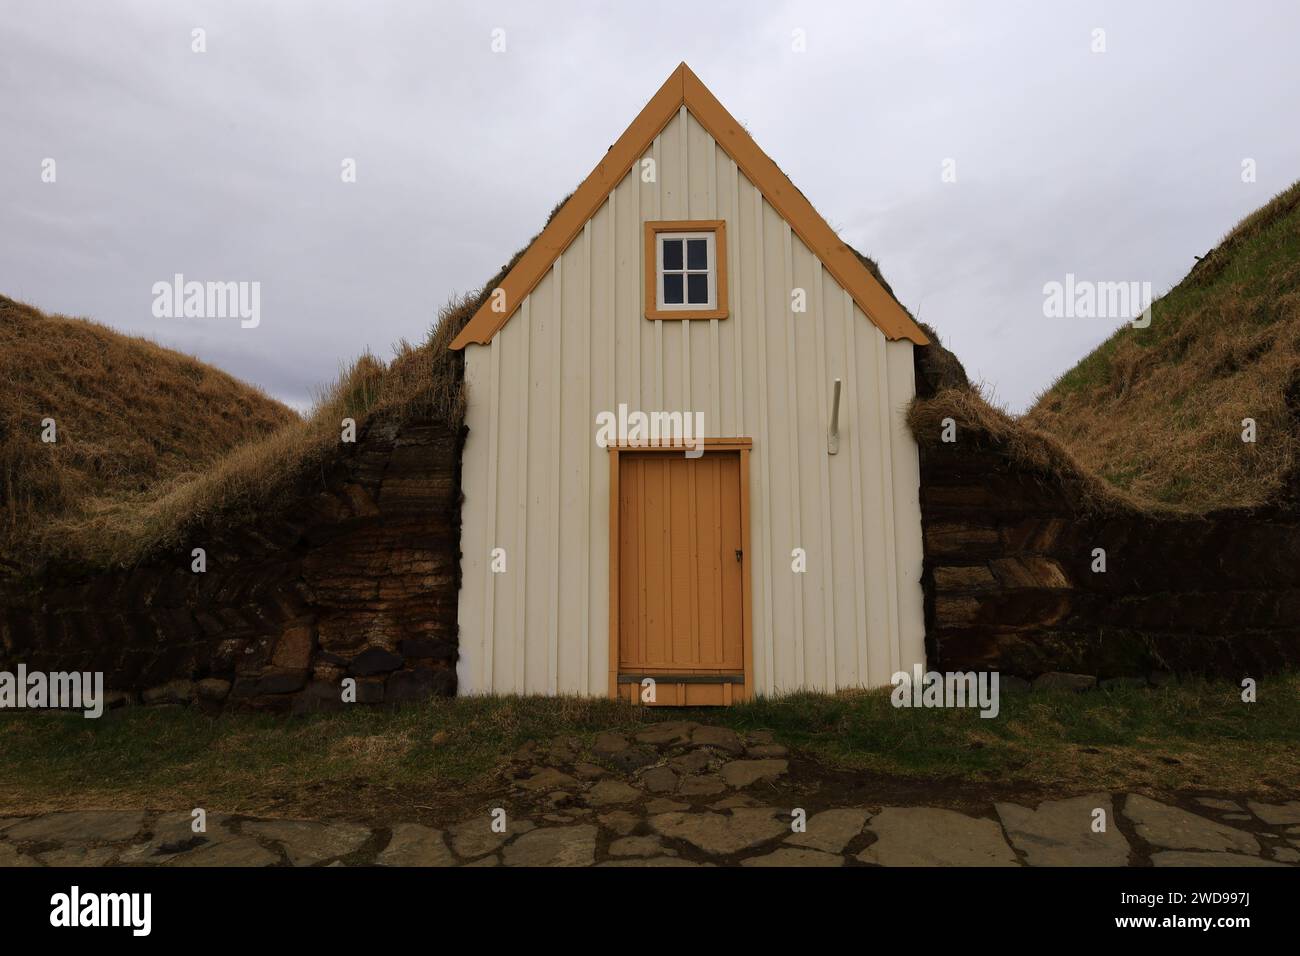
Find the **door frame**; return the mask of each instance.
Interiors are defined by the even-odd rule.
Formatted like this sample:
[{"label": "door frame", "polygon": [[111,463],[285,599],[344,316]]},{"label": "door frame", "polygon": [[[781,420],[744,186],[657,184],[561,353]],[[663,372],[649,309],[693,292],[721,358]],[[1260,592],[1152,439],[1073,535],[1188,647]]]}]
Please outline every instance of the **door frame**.
[{"label": "door frame", "polygon": [[[707,674],[681,676],[693,678],[680,683],[715,683],[725,685],[724,692],[729,700],[743,700],[753,695],[753,662],[751,594],[749,460],[753,439],[741,437],[702,439],[705,452],[737,452],[739,458],[740,518],[742,560],[741,580],[742,584],[741,606],[744,685],[739,693],[733,693],[734,681],[720,677],[716,681],[710,682]],[[619,596],[620,514],[619,482],[621,453],[657,453],[683,455],[687,449],[683,444],[653,445],[646,443],[621,442],[607,446],[610,464],[609,579],[609,634],[608,697],[617,699],[619,695],[619,653],[620,619]]]}]

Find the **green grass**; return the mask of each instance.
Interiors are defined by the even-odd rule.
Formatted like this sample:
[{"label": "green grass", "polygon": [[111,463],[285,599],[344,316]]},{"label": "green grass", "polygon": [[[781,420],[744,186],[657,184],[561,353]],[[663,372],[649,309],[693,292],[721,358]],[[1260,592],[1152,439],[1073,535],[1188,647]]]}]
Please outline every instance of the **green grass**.
[{"label": "green grass", "polygon": [[951,784],[1019,784],[1038,789],[1194,789],[1266,795],[1300,790],[1300,675],[1264,678],[1258,703],[1243,704],[1233,684],[1192,682],[1160,689],[1002,695],[1000,717],[982,720],[974,710],[893,708],[886,692],[796,695],[721,709],[648,711],[604,700],[512,697],[439,700],[393,712],[361,709],[289,719],[255,715],[207,716],[181,709],[135,708],[93,722],[74,715],[11,713],[0,718],[1,812],[84,806],[214,806],[253,813],[270,807],[318,813],[378,812],[382,809],[468,800],[505,784],[494,773],[525,743],[574,736],[589,744],[600,729],[633,730],[655,720],[695,719],[744,730],[766,728],[798,755],[836,769]]},{"label": "green grass", "polygon": [[[1300,459],[1292,396],[1300,363],[1300,183],[1296,183],[1244,220],[1180,282],[1154,303],[1148,328],[1121,327],[1044,392],[1020,422],[1057,440],[1084,471],[1099,475],[1134,502],[1168,510],[1204,512],[1220,508],[1264,505],[1284,496]],[[1257,422],[1259,441],[1244,444],[1238,432],[1245,417]]]},{"label": "green grass", "polygon": [[893,708],[885,694],[801,695],[776,701],[760,701],[730,711],[723,720],[737,727],[771,727],[782,741],[837,767],[913,776],[990,780],[1010,776],[1039,785],[1085,778],[1094,773],[1120,784],[1155,775],[1160,785],[1245,789],[1266,770],[1295,783],[1300,777],[1300,677],[1289,675],[1264,681],[1265,693],[1255,704],[1241,703],[1239,688],[1224,682],[1192,682],[1159,690],[1120,689],[1087,693],[1040,693],[1002,696],[999,718],[983,719],[973,710],[914,710]]},{"label": "green grass", "polygon": [[[1060,377],[1047,391],[1066,394],[1097,387],[1109,382],[1112,375],[1112,359],[1121,342],[1129,342],[1146,349],[1167,349],[1189,316],[1215,305],[1217,300],[1238,288],[1268,288],[1278,294],[1294,291],[1294,272],[1289,267],[1300,258],[1300,230],[1279,228],[1247,229],[1231,252],[1231,259],[1205,279],[1189,278],[1154,301],[1152,308],[1152,323],[1145,329],[1133,329],[1126,322],[1092,352]],[[1246,314],[1250,324],[1261,329],[1280,321],[1282,317],[1269,301],[1260,301]],[[1165,359],[1176,363],[1182,356],[1180,351],[1165,354]]]}]

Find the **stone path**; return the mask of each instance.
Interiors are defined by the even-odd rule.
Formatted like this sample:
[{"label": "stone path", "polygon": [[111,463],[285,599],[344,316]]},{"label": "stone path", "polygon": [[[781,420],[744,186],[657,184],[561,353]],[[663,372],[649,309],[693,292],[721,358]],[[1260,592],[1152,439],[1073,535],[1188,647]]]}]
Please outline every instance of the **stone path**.
[{"label": "stone path", "polygon": [[930,806],[824,805],[813,788],[789,787],[790,757],[765,731],[739,735],[728,729],[681,721],[654,725],[633,736],[602,732],[590,748],[574,737],[523,747],[505,772],[498,792],[475,814],[438,827],[408,821],[380,827],[341,821],[274,820],[207,812],[205,832],[195,833],[191,811],[92,810],[0,817],[0,866],[341,866],[859,866],[989,865],[996,866],[1280,866],[1300,863],[1300,799],[1275,804],[1217,796],[1154,799],[1140,794],[1089,794],[1027,806],[1003,801],[964,811]]}]

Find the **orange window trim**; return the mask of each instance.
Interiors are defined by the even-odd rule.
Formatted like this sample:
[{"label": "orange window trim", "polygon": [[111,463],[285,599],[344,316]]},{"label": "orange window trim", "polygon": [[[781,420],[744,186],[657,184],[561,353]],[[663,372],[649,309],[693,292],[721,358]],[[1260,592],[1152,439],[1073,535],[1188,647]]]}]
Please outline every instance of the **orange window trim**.
[{"label": "orange window trim", "polygon": [[[645,318],[652,320],[724,319],[729,316],[728,297],[726,231],[724,220],[680,220],[676,221],[647,221],[644,225],[645,301]],[[658,309],[657,234],[662,232],[691,232],[712,233],[714,237],[715,256],[716,308],[696,310],[688,309]]]}]

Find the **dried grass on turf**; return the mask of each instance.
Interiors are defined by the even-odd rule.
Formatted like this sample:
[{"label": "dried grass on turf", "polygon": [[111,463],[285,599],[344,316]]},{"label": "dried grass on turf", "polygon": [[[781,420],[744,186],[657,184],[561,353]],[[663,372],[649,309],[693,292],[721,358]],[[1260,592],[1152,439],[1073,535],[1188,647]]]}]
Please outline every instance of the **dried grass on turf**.
[{"label": "dried grass on turf", "polygon": [[[48,314],[0,295],[0,549],[0,562],[25,563],[56,546],[60,535],[99,501],[143,502],[154,488],[193,481],[222,457],[300,421],[297,413],[258,390],[196,359],[142,338],[128,336],[87,320]],[[44,419],[54,419],[56,442],[43,442]]]},{"label": "dried grass on turf", "polygon": [[[1046,390],[1022,421],[1027,428],[1053,436],[1079,466],[1137,500],[1192,511],[1270,503],[1285,495],[1300,463],[1300,186],[1298,182],[1243,220],[1170,291],[1153,304],[1151,325],[1145,329],[1122,328]],[[1248,417],[1256,422],[1257,441],[1242,442],[1242,421]]]}]

